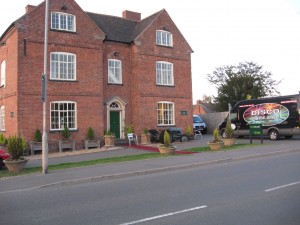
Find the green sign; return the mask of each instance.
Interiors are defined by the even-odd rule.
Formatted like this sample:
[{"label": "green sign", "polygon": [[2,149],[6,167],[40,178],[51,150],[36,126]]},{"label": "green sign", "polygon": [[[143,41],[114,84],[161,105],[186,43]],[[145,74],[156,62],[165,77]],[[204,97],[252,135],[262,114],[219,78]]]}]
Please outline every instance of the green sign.
[{"label": "green sign", "polygon": [[187,111],[181,111],[181,115],[187,115]]},{"label": "green sign", "polygon": [[261,135],[263,134],[262,125],[263,124],[251,124],[250,127],[250,135],[254,136]]}]

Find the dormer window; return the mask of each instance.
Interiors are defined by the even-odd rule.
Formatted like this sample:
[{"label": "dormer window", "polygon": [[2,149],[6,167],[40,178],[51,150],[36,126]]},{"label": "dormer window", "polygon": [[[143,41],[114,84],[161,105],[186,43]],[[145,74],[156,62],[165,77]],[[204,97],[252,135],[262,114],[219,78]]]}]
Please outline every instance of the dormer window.
[{"label": "dormer window", "polygon": [[60,30],[74,32],[76,31],[75,22],[75,17],[74,15],[58,12],[51,12],[51,29],[58,30]]},{"label": "dormer window", "polygon": [[156,44],[159,45],[172,47],[173,46],[172,33],[171,33],[167,31],[161,30],[157,30],[156,33]]}]

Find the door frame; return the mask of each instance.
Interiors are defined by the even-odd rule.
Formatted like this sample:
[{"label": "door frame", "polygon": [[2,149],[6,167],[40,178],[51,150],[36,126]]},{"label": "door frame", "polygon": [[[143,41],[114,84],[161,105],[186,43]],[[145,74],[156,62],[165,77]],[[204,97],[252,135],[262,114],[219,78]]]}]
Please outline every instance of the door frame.
[{"label": "door frame", "polygon": [[125,134],[123,129],[121,128],[125,127],[125,107],[127,103],[119,97],[117,96],[116,96],[112,98],[105,103],[106,107],[106,116],[107,120],[106,122],[107,126],[107,130],[111,129],[110,128],[110,112],[112,111],[116,111],[120,112],[120,138],[123,139],[125,138]]}]

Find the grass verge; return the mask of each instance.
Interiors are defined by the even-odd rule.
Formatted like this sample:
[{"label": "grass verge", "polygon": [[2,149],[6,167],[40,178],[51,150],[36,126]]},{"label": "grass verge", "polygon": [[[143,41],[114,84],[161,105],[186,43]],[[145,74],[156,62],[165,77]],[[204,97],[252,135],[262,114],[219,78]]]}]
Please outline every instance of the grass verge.
[{"label": "grass verge", "polygon": [[[107,158],[100,158],[98,159],[79,162],[63,163],[62,164],[50,165],[48,167],[48,171],[61,170],[71,168],[90,166],[101,164],[115,163],[122,162],[139,160],[156,158],[163,157],[169,157],[169,155],[162,155],[159,153],[147,153],[145,154],[129,155],[127,156]],[[260,144],[237,144],[235,145],[230,147],[226,147],[220,151],[236,150],[245,148],[249,147],[253,147]],[[42,172],[42,168],[43,167],[40,166],[36,167],[32,167],[26,168],[19,174],[17,175],[23,175],[36,173],[40,173]],[[184,151],[199,153],[202,152],[215,152],[217,151],[213,151],[207,146],[202,146],[204,147],[199,147],[183,150]],[[0,170],[0,178],[5,177],[15,176],[16,174],[9,172],[6,170]]]}]

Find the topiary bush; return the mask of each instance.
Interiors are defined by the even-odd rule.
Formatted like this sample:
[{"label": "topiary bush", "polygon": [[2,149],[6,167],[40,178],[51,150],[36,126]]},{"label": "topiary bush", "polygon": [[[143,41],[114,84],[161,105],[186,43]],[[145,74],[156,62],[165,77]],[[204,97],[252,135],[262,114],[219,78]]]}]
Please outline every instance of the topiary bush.
[{"label": "topiary bush", "polygon": [[89,140],[93,140],[95,138],[93,129],[90,127],[89,127],[87,131],[87,139]]},{"label": "topiary bush", "polygon": [[37,142],[42,142],[42,134],[40,130],[38,129],[37,128],[34,134],[34,141]]},{"label": "topiary bush", "polygon": [[21,159],[23,159],[24,152],[27,146],[25,139],[22,136],[18,135],[19,136],[15,135],[14,136],[10,136],[7,138],[7,142],[6,149],[10,156],[9,160],[14,161]]}]

